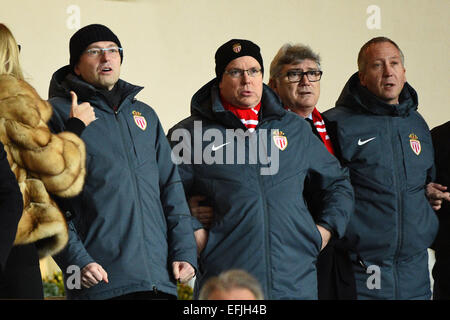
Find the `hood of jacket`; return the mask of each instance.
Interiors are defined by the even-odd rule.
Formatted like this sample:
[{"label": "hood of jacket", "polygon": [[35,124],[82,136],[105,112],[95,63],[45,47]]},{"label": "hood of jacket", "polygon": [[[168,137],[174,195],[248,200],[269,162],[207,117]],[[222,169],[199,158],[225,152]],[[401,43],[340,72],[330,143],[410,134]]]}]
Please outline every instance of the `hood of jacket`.
[{"label": "hood of jacket", "polygon": [[[52,77],[49,88],[49,99],[57,97],[71,99],[70,94],[70,90],[75,91],[80,101],[88,101],[96,103],[96,107],[103,108],[104,97],[102,95],[102,91],[81,79],[81,78],[72,73],[70,65],[66,65],[55,72]],[[121,95],[121,103],[126,99],[133,100],[138,93],[144,88],[142,87],[133,85],[123,80],[119,79],[116,85]],[[113,112],[110,107],[104,107],[105,111]]]},{"label": "hood of jacket", "polygon": [[[227,127],[233,127],[237,128],[242,126],[242,124],[232,112],[225,109],[220,100],[219,90],[217,78],[214,78],[197,91],[193,96],[191,100],[191,116],[197,116],[221,123]],[[277,95],[267,85],[263,84],[263,91],[261,101],[260,122],[276,118],[280,118],[285,115],[287,111],[283,109],[281,101]]]},{"label": "hood of jacket", "polygon": [[397,105],[389,104],[380,99],[373,94],[365,87],[360,84],[358,73],[357,71],[349,79],[343,89],[336,103],[336,108],[343,107],[351,109],[355,112],[364,113],[368,113],[376,115],[397,116],[403,117],[408,116],[410,112],[417,110],[418,104],[418,97],[416,91],[406,82],[399,96],[399,104]]}]

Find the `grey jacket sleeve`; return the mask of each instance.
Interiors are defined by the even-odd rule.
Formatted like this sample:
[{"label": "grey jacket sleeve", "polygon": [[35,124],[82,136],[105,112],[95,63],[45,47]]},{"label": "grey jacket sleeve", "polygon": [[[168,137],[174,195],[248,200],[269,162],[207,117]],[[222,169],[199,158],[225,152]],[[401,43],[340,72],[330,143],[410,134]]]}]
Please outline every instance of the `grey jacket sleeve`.
[{"label": "grey jacket sleeve", "polygon": [[[68,221],[69,240],[66,246],[63,250],[53,257],[64,273],[68,266],[75,265],[81,268],[92,262],[95,262],[86,250],[75,228],[73,221]],[[70,108],[70,100],[64,101],[60,98],[56,98],[49,101],[52,105],[54,110],[52,117],[49,122],[48,125],[50,129],[53,133],[58,133],[66,130],[66,122],[64,118],[64,114],[63,110]],[[53,196],[53,199],[57,202],[61,209],[65,209],[65,205],[62,202],[66,200]]]},{"label": "grey jacket sleeve", "polygon": [[[192,163],[192,143],[191,138],[189,132],[185,129],[178,129],[174,128],[168,131],[167,139],[172,148],[172,158],[177,164],[178,169],[180,177],[182,181],[186,197],[190,197],[190,191],[193,185],[194,181],[194,169]],[[204,228],[201,222],[195,217],[191,215],[191,221],[192,227],[194,231]]]},{"label": "grey jacket sleeve", "polygon": [[317,223],[332,232],[336,237],[341,238],[345,233],[346,228],[354,209],[354,193],[350,181],[348,169],[342,167],[336,158],[330,154],[319,139],[312,134],[305,134],[304,137],[308,137],[308,154],[309,164],[308,177],[305,186],[305,190],[309,193],[314,195],[315,206],[317,210],[315,218]]},{"label": "grey jacket sleeve", "polygon": [[171,149],[165,135],[159,120],[157,118],[158,127],[155,142],[156,157],[159,171],[160,197],[167,223],[168,231],[169,258],[171,262],[176,261],[184,261],[188,262],[197,270],[197,249],[192,226],[190,212],[186,200],[182,182],[177,167],[171,159]]},{"label": "grey jacket sleeve", "polygon": [[74,225],[72,221],[69,221],[68,225],[69,233],[69,239],[67,244],[65,248],[60,252],[56,255],[53,256],[54,259],[63,272],[66,272],[68,266],[73,265],[77,266],[81,269],[88,264],[96,261],[89,255],[77,233]]}]

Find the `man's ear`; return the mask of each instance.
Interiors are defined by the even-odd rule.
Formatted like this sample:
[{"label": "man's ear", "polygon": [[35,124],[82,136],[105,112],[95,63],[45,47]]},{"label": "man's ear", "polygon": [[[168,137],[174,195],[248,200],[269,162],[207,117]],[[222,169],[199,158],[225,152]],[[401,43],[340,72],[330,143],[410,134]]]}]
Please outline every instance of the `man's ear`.
[{"label": "man's ear", "polygon": [[74,68],[74,73],[78,76],[80,76],[81,73],[78,66],[78,63],[77,63]]},{"label": "man's ear", "polygon": [[360,71],[359,73],[358,71],[358,75],[359,77],[360,83],[362,86],[366,86],[364,73]]}]

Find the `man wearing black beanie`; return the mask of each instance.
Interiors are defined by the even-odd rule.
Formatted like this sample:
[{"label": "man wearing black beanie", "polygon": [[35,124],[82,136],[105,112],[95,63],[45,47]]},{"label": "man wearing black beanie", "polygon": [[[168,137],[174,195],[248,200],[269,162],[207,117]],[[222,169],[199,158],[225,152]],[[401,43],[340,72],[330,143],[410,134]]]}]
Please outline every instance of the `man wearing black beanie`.
[{"label": "man wearing black beanie", "polygon": [[[347,171],[341,168],[338,162],[311,131],[310,127],[304,120],[292,113],[286,112],[276,94],[263,83],[263,60],[258,46],[253,42],[242,39],[232,39],[218,48],[215,55],[216,77],[197,91],[191,99],[191,116],[180,122],[169,131],[168,136],[173,148],[173,158],[178,164],[185,191],[188,197],[192,215],[196,218],[193,223],[200,252],[199,267],[201,274],[197,277],[195,295],[208,279],[230,269],[242,269],[250,273],[260,282],[266,299],[317,299],[317,279],[315,262],[320,251],[327,243],[331,234],[342,236],[353,208],[353,194]],[[306,206],[302,194],[303,189],[318,196],[321,208],[313,218]]]},{"label": "man wearing black beanie", "polygon": [[[92,24],[82,28],[75,33],[71,38],[69,43],[70,57],[70,64],[73,69],[78,62],[82,54],[87,47],[91,44],[98,41],[108,41],[113,42],[118,48],[122,47],[120,42],[116,35],[108,28],[106,26],[98,24]],[[121,63],[123,62],[123,52],[121,49],[120,53]]]},{"label": "man wearing black beanie", "polygon": [[[49,96],[54,112],[49,125],[55,133],[63,131],[74,106],[93,106],[97,119],[82,132],[81,137],[85,143],[87,156],[85,187],[79,196],[68,201],[56,200],[69,221],[69,243],[63,251],[54,257],[64,274],[67,299],[176,299],[176,281],[186,282],[195,275],[197,251],[190,215],[177,169],[170,159],[171,151],[158,117],[152,108],[135,98],[143,88],[131,84],[119,78],[123,54],[121,43],[116,35],[107,27],[99,24],[91,24],[77,31],[70,39],[70,63],[54,73],[50,85]],[[73,274],[74,267],[80,272]]]},{"label": "man wearing black beanie", "polygon": [[245,56],[250,56],[257,60],[260,66],[262,75],[264,72],[263,60],[261,55],[259,46],[248,40],[240,39],[232,39],[221,46],[217,50],[215,56],[215,61],[216,65],[215,70],[217,79],[221,80],[226,67],[231,61],[237,58]]}]

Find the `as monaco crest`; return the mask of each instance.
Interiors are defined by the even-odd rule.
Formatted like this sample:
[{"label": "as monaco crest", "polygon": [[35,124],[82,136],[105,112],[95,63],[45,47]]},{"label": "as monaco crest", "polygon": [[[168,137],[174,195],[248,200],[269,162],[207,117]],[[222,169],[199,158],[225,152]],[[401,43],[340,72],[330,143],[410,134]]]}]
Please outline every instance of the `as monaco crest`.
[{"label": "as monaco crest", "polygon": [[142,116],[140,112],[134,111],[132,111],[133,116],[135,124],[141,129],[144,131],[146,130],[147,124],[146,119]]},{"label": "as monaco crest", "polygon": [[275,144],[281,151],[285,150],[288,144],[288,142],[287,138],[282,131],[276,130],[273,133],[273,140]]},{"label": "as monaco crest", "polygon": [[235,53],[239,53],[240,52],[242,48],[240,43],[235,43],[234,45],[233,43],[232,49]]},{"label": "as monaco crest", "polygon": [[410,140],[410,145],[413,151],[416,155],[419,155],[421,151],[421,146],[420,141],[419,141],[417,136],[413,133],[412,132],[409,136]]}]

